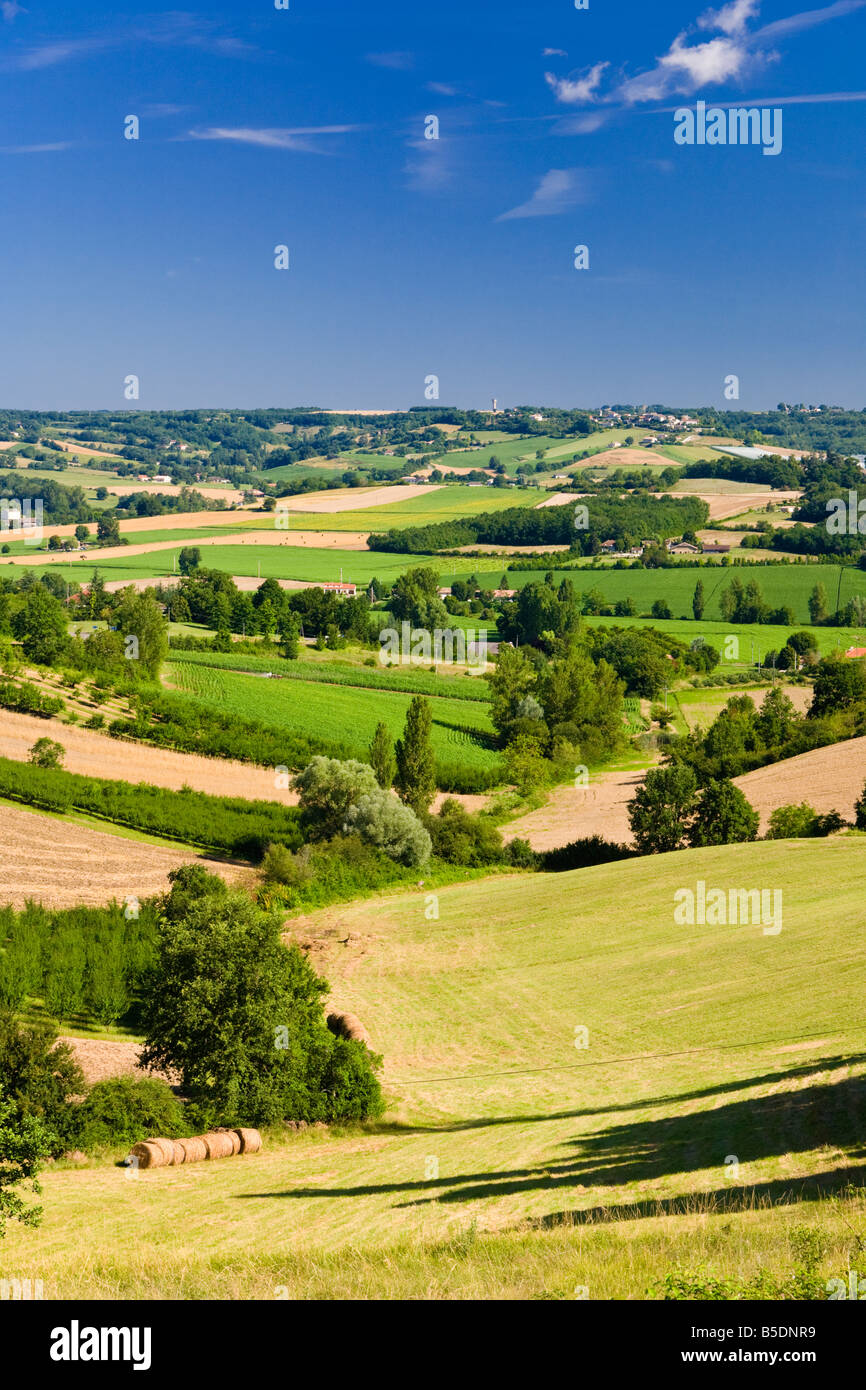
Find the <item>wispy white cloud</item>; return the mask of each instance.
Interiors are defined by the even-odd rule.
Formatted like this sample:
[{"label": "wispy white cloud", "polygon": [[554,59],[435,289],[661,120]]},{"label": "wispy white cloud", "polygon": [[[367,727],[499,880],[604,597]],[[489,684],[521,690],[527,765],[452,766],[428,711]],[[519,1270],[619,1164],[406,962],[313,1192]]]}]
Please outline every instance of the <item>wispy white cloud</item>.
[{"label": "wispy white cloud", "polygon": [[410,70],[414,65],[414,53],[406,51],[393,51],[395,52],[370,53],[366,54],[366,60],[373,65],[394,70]]},{"label": "wispy white cloud", "polygon": [[551,73],[545,73],[545,80],[554,93],[558,101],[564,104],[585,104],[595,99],[604,73],[609,66],[608,62],[599,62],[577,78],[559,78]]},{"label": "wispy white cloud", "polygon": [[552,169],[544,175],[528,201],[499,216],[496,221],[514,220],[559,215],[578,203],[586,202],[592,194],[586,170],[572,169]]},{"label": "wispy white cloud", "polygon": [[403,168],[407,190],[429,194],[441,192],[451,181],[454,173],[453,151],[453,141],[445,139],[431,140],[413,138],[407,142],[407,147],[411,152]]},{"label": "wispy white cloud", "polygon": [[153,103],[137,108],[143,116],[153,119],[164,118],[185,113],[193,109],[188,105],[168,103]]},{"label": "wispy white cloud", "polygon": [[351,133],[363,127],[353,125],[339,125],[307,128],[208,127],[204,129],[190,130],[185,138],[190,140],[211,141],[224,141],[261,147],[307,153],[322,154],[330,152],[309,137]]},{"label": "wispy white cloud", "polygon": [[543,49],[542,56],[546,57],[553,56],[558,56],[567,57],[568,55],[567,51],[561,49],[548,47]]},{"label": "wispy white cloud", "polygon": [[5,22],[12,23],[17,15],[27,13],[27,11],[15,0],[3,0],[0,4],[0,11]]},{"label": "wispy white cloud", "polygon": [[697,25],[702,30],[717,30],[730,35],[739,34],[747,28],[749,20],[757,14],[760,8],[760,0],[730,0],[730,2],[717,10],[708,10],[698,18]]},{"label": "wispy white cloud", "polygon": [[448,97],[455,97],[459,95],[458,89],[448,84],[436,82],[427,82],[426,89],[436,94]]},{"label": "wispy white cloud", "polygon": [[805,11],[771,23],[758,30],[754,36],[757,40],[770,41],[809,29],[837,18],[842,18],[863,8],[866,0],[836,0],[836,2],[821,9]]},{"label": "wispy white cloud", "polygon": [[564,117],[552,126],[552,134],[557,135],[584,134],[591,134],[605,126],[609,118],[607,113],[596,109],[577,115]]},{"label": "wispy white cloud", "polygon": [[55,142],[39,144],[0,147],[0,153],[7,154],[22,155],[55,152],[60,152],[72,148],[72,142]]},{"label": "wispy white cloud", "polygon": [[[204,20],[199,16],[178,11],[112,31],[49,41],[11,50],[3,59],[2,65],[5,70],[36,71],[57,66],[107,50],[127,48],[147,44],[171,48],[195,48],[219,56],[236,58],[248,56],[256,51],[253,45],[221,31],[216,22]],[[16,0],[6,0],[3,4],[4,18],[7,5],[16,5],[13,14],[21,11]]]}]

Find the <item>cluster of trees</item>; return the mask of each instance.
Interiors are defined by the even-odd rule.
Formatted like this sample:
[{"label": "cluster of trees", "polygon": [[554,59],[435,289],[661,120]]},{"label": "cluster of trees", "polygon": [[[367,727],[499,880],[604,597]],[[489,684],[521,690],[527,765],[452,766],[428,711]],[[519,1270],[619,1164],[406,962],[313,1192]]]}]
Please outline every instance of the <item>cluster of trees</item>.
[{"label": "cluster of trees", "polygon": [[[20,1022],[8,1006],[0,1015],[0,1236],[11,1219],[35,1226],[42,1213],[23,1198],[29,1189],[38,1192],[37,1174],[42,1161],[75,1145],[128,1145],[157,1132],[173,1137],[219,1126],[258,1126],[295,1121],[359,1121],[382,1115],[384,1103],[378,1077],[382,1060],[361,1042],[336,1035],[327,1025],[323,1005],[328,989],[298,946],[283,944],[281,920],[197,865],[171,872],[172,890],[156,904],[148,905],[147,949],[134,968],[139,1028],[145,1040],[141,1066],[179,1073],[185,1105],[158,1079],[119,1078],[88,1088],[68,1044],[59,1044],[54,1028]],[[59,979],[76,971],[76,949],[87,955],[100,931],[91,914],[76,930],[86,943],[63,942],[65,966],[52,973]],[[119,987],[125,987],[131,974],[121,972]],[[9,921],[0,921],[8,941]]]},{"label": "cluster of trees", "polygon": [[[638,854],[671,852],[689,847],[702,847],[755,841],[758,835],[760,817],[739,788],[728,778],[711,779],[700,788],[694,771],[684,764],[649,770],[643,784],[628,805],[629,819]],[[767,840],[825,837],[845,827],[844,818],[835,811],[821,815],[805,802],[776,808],[770,816]],[[862,814],[861,807],[866,808],[866,792],[864,788],[864,802],[858,802],[858,827],[866,829],[866,815]]]},{"label": "cluster of trees", "polygon": [[638,852],[642,854],[671,852],[687,847],[700,847],[754,841],[757,837],[760,818],[743,793],[727,778],[709,779],[700,790],[694,770],[683,762],[671,766],[650,770],[635,796],[628,804],[629,822]]},{"label": "cluster of trees", "polygon": [[[723,620],[730,623],[745,624],[772,624],[790,627],[796,620],[788,604],[772,609],[764,598],[759,581],[755,579],[748,580],[745,585],[735,577],[720,595],[719,606]],[[703,610],[703,586],[699,584],[693,603],[694,616],[699,620]],[[810,601],[810,614],[812,606]]]},{"label": "cluster of trees", "polygon": [[544,783],[551,771],[548,759],[562,771],[604,760],[620,748],[623,742],[622,701],[625,687],[610,664],[602,658],[595,662],[586,645],[578,639],[565,637],[557,642],[551,655],[546,657],[538,648],[501,646],[498,661],[487,677],[491,699],[491,717],[504,751],[509,778],[523,788]]},{"label": "cluster of trees", "polygon": [[56,575],[46,574],[41,580],[29,573],[19,583],[0,592],[0,638],[10,634],[18,640],[24,658],[38,665],[65,666],[78,670],[102,672],[129,682],[155,679],[168,652],[167,623],[151,592],[137,593],[132,587],[108,595],[100,576],[95,571],[87,597],[77,612],[108,623],[108,628],[95,631],[85,640],[68,635],[69,610],[57,591],[65,597],[65,587]]},{"label": "cluster of trees", "polygon": [[279,637],[285,656],[293,659],[298,653],[298,636],[321,637],[332,647],[349,638],[366,641],[370,638],[369,600],[365,594],[353,599],[341,598],[318,587],[289,592],[283,589],[275,578],[269,578],[252,594],[240,590],[232,578],[223,571],[199,568],[197,547],[186,547],[181,553],[182,578],[176,587],[158,586],[153,592],[173,621],[201,623],[216,630],[227,650],[231,632],[249,636]]},{"label": "cluster of trees", "polygon": [[692,769],[701,786],[716,778],[729,778],[807,751],[866,733],[866,664],[831,656],[820,661],[814,670],[814,694],[808,714],[800,716],[781,688],[774,687],[766,693],[759,710],[748,695],[732,697],[706,731],[699,729],[677,739],[665,752],[665,761]]},{"label": "cluster of trees", "polygon": [[568,506],[541,508],[521,507],[423,526],[390,531],[384,535],[370,535],[368,542],[369,549],[411,554],[431,553],[474,545],[568,545],[575,554],[599,554],[602,541],[613,538],[624,548],[648,539],[662,540],[698,530],[707,524],[708,505],[698,497],[654,497],[648,496],[594,498],[589,505],[588,527],[577,528],[574,510]]},{"label": "cluster of trees", "polygon": [[90,1024],[112,1025],[121,1020],[133,1022],[144,970],[150,965],[157,917],[155,903],[151,900],[141,904],[131,898],[126,905],[103,908],[77,907],[56,912],[34,902],[18,913],[9,907],[0,909],[0,1008],[20,1010],[28,998],[39,999],[46,1013],[58,1022],[75,1020]]}]

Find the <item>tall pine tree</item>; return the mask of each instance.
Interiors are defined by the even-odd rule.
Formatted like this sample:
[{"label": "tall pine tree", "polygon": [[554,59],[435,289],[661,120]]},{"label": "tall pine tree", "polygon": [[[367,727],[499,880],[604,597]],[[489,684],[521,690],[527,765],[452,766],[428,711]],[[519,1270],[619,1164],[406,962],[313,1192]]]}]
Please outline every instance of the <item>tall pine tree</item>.
[{"label": "tall pine tree", "polygon": [[396,770],[395,785],[401,798],[417,815],[422,816],[428,811],[436,790],[434,757],[430,740],[432,717],[430,702],[423,697],[415,696],[410,703],[403,738],[396,743]]}]

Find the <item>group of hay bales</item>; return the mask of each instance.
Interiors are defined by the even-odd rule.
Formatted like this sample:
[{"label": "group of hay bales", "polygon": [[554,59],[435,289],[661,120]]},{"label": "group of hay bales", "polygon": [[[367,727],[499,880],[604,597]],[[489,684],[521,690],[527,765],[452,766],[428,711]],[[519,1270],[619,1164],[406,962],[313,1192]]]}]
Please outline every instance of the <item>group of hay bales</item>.
[{"label": "group of hay bales", "polygon": [[240,1128],[216,1130],[197,1137],[174,1140],[165,1138],[157,1138],[135,1144],[130,1151],[130,1156],[136,1160],[138,1168],[153,1168],[177,1165],[232,1156],[238,1153],[258,1153],[262,1146],[261,1136],[258,1130]]}]

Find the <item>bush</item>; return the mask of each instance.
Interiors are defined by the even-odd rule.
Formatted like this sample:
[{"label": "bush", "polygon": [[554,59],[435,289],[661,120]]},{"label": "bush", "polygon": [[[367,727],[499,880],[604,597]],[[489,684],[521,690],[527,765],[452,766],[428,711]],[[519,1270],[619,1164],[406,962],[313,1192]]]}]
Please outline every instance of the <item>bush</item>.
[{"label": "bush", "polygon": [[68,1146],[74,1115],[70,1099],[85,1092],[85,1079],[68,1044],[56,1044],[57,1032],[49,1026],[20,1024],[11,1013],[0,1013],[0,1082],[4,1101],[11,1106],[8,1118],[13,1127],[27,1120],[41,1121],[52,1133],[50,1152],[56,1156]]},{"label": "bush", "polygon": [[324,839],[343,832],[350,808],[363,796],[379,790],[375,774],[369,765],[353,760],[344,761],[318,756],[312,759],[308,765],[294,780],[294,787],[298,791],[306,822],[316,838]]},{"label": "bush", "polygon": [[792,804],[777,808],[771,814],[767,838],[773,840],[794,839],[815,837],[818,833],[819,814],[808,804],[804,802],[796,805]]},{"label": "bush", "polygon": [[305,846],[295,854],[284,845],[270,845],[262,861],[261,872],[265,882],[291,887],[297,887],[309,881],[312,875],[310,860],[309,847]]},{"label": "bush", "polygon": [[578,839],[566,845],[543,853],[539,856],[541,870],[547,872],[562,872],[621,860],[636,856],[635,852],[625,845],[607,841],[599,835]]},{"label": "bush", "polygon": [[178,1137],[190,1132],[185,1123],[183,1106],[165,1081],[157,1078],[140,1078],[123,1076],[96,1083],[75,1110],[73,1129],[75,1144],[86,1150],[105,1145],[130,1145],[153,1136]]},{"label": "bush", "polygon": [[429,830],[436,856],[449,863],[477,867],[502,862],[505,856],[499,832],[488,818],[472,815],[456,800],[450,798],[445,800],[437,816],[428,817],[426,823]]},{"label": "bush", "polygon": [[531,847],[527,840],[515,838],[505,846],[505,856],[508,863],[515,867],[530,869],[538,868],[540,861],[540,857]]},{"label": "bush", "polygon": [[431,838],[414,811],[377,785],[374,791],[365,793],[349,808],[344,827],[348,833],[357,832],[365,842],[384,852],[390,859],[411,867],[419,867],[428,861],[431,851]]},{"label": "bush", "polygon": [[29,761],[32,765],[42,768],[61,768],[65,754],[65,748],[58,742],[43,736],[29,749]]}]

